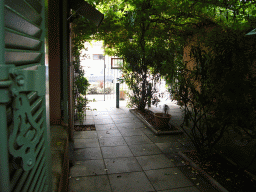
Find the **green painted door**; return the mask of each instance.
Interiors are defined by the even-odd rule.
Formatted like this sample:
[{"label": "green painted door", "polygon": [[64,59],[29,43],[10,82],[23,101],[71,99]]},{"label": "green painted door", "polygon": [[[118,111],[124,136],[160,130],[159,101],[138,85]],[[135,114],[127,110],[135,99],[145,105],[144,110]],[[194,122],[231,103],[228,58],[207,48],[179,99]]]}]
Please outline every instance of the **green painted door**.
[{"label": "green painted door", "polygon": [[45,0],[1,0],[0,3],[0,149],[0,192],[7,192],[12,191],[23,192],[32,191],[30,192],[51,191],[51,179],[49,127],[47,118],[46,91],[46,61],[45,57],[46,43],[46,33],[45,20],[46,5]]}]

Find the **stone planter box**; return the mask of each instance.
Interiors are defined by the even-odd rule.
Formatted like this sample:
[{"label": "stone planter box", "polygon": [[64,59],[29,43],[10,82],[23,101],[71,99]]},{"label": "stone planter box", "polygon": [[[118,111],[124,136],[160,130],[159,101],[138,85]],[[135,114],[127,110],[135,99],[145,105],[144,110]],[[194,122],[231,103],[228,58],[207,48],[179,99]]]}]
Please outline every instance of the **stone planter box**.
[{"label": "stone planter box", "polygon": [[156,125],[156,127],[160,130],[168,126],[170,125],[168,125],[171,118],[171,115],[162,113],[156,113],[154,114]]},{"label": "stone planter box", "polygon": [[[227,190],[220,184],[214,179],[203,170],[189,158],[183,153],[180,151],[179,150],[178,155],[186,161],[189,162],[190,166],[191,166],[203,175],[206,180],[208,180],[208,182],[212,184],[215,188],[222,192],[228,192],[228,190]],[[189,150],[188,152],[190,152]]]},{"label": "stone planter box", "polygon": [[175,129],[177,130],[163,131],[156,130],[148,121],[147,123],[147,121],[143,116],[135,111],[135,109],[130,109],[130,112],[139,118],[147,127],[151,129],[152,132],[156,135],[170,135],[179,134],[183,134],[183,131],[176,129],[172,124],[171,126]]}]

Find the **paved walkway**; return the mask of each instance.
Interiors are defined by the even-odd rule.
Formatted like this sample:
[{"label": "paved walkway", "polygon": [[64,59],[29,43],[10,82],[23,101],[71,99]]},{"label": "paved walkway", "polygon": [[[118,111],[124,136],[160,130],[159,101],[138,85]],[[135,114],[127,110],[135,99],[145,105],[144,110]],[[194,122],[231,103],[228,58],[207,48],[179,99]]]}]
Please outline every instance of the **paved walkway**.
[{"label": "paved walkway", "polygon": [[[87,111],[85,123],[90,124],[95,124],[97,131],[85,131],[75,132],[74,136],[75,140],[74,144],[75,150],[75,164],[70,170],[69,191],[74,192],[92,191],[99,192],[125,192],[150,191],[183,192],[216,191],[198,174],[177,155],[177,151],[192,149],[191,145],[186,139],[185,134],[173,136],[156,136],[136,117],[125,107],[125,102],[120,102],[120,108],[115,108],[115,103],[110,101],[100,102],[91,103],[92,108],[97,108],[97,111]],[[169,104],[173,124],[179,125],[182,119],[179,107],[174,102]],[[158,112],[159,108],[152,107],[151,110]]]}]

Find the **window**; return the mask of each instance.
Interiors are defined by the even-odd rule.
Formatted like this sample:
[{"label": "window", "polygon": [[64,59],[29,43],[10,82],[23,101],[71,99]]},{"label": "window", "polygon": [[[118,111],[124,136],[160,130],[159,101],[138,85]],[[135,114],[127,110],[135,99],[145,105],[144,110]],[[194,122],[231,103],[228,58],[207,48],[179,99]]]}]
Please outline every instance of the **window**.
[{"label": "window", "polygon": [[119,69],[123,68],[123,58],[111,58],[111,69]]},{"label": "window", "polygon": [[103,54],[93,54],[93,60],[103,60],[104,58]]}]

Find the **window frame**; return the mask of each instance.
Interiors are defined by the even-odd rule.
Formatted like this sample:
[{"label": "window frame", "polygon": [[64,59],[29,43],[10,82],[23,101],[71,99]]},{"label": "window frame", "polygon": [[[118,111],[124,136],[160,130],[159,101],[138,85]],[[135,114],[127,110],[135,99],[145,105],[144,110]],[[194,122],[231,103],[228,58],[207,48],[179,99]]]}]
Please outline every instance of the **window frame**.
[{"label": "window frame", "polygon": [[[122,69],[123,67],[124,59],[122,58],[111,58],[111,69]],[[122,64],[120,65],[114,65],[114,61],[117,60],[118,62],[118,60],[122,61]]]}]

